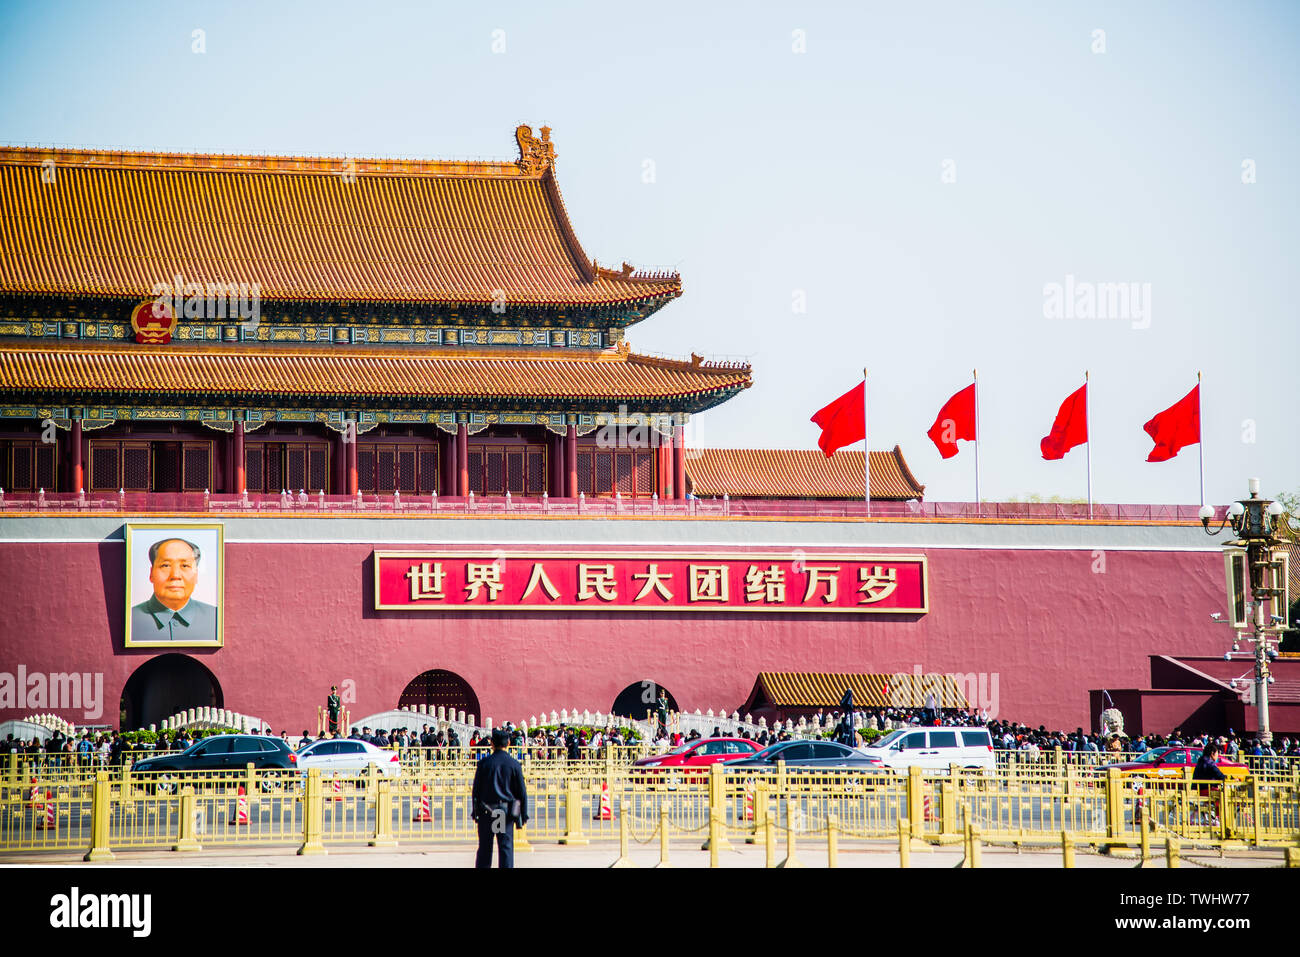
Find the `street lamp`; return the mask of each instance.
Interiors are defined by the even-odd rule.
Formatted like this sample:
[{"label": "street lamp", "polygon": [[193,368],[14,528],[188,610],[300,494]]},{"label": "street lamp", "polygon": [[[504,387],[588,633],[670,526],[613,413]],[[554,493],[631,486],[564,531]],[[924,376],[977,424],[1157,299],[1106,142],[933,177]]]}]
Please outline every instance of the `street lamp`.
[{"label": "street lamp", "polygon": [[[1286,560],[1274,558],[1274,549],[1283,542],[1276,533],[1285,522],[1282,504],[1259,497],[1259,479],[1249,479],[1249,498],[1231,503],[1218,529],[1210,530],[1214,509],[1207,505],[1201,508],[1199,516],[1207,535],[1218,535],[1229,523],[1237,539],[1224,544],[1230,614],[1233,626],[1245,627],[1247,609],[1253,611],[1253,633],[1241,637],[1254,643],[1256,700],[1259,718],[1259,737],[1262,745],[1271,744],[1268,708],[1268,686],[1272,681],[1268,662],[1277,656],[1274,645],[1286,630]],[[1254,608],[1245,604],[1246,571]],[[1270,602],[1272,614],[1266,616],[1266,606]]]}]

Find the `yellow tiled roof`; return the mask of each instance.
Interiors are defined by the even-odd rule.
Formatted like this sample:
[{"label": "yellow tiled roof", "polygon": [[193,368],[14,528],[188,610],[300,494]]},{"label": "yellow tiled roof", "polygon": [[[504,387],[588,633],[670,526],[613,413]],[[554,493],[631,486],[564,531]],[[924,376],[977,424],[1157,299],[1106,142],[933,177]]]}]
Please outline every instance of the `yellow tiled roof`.
[{"label": "yellow tiled roof", "polygon": [[758,683],[772,704],[777,707],[838,708],[847,689],[852,689],[855,707],[922,707],[931,680],[937,685],[936,696],[938,706],[946,708],[967,708],[967,700],[961,688],[952,675],[938,675],[838,673],[779,673],[763,672],[758,675]]},{"label": "yellow tiled roof", "polygon": [[[778,498],[835,498],[858,499],[863,497],[865,480],[864,455],[862,451],[840,450],[828,458],[820,450],[700,449],[691,451],[686,462],[686,473],[696,496],[714,496]],[[895,446],[893,451],[871,451],[871,494],[873,499],[885,500],[921,499],[925,487],[917,483],[902,456],[900,447]]]},{"label": "yellow tiled roof", "polygon": [[502,293],[506,303],[556,306],[628,303],[680,295],[682,283],[676,273],[638,274],[628,265],[619,270],[601,269],[586,257],[569,222],[550,161],[526,154],[521,138],[521,159],[515,163],[367,160],[0,148],[0,293],[136,296],[149,298],[155,286],[180,275],[186,283],[259,283],[262,299],[467,304],[495,302]]},{"label": "yellow tiled roof", "polygon": [[90,346],[60,343],[40,346],[0,345],[0,393],[70,397],[95,394],[132,399],[158,395],[374,396],[407,400],[495,397],[558,399],[657,399],[725,397],[752,384],[748,365],[663,360],[616,349],[593,354],[524,352],[462,353],[442,351],[317,349],[111,345]]}]

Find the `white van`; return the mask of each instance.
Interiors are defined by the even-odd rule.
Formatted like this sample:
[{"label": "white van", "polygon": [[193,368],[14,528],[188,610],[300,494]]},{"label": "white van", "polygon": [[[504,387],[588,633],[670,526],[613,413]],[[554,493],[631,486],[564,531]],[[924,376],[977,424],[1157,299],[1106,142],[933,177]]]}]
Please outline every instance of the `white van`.
[{"label": "white van", "polygon": [[927,770],[948,770],[953,763],[964,769],[973,768],[993,770],[997,767],[989,730],[977,727],[909,727],[894,731],[874,743],[859,750],[889,767],[902,772],[915,765]]}]

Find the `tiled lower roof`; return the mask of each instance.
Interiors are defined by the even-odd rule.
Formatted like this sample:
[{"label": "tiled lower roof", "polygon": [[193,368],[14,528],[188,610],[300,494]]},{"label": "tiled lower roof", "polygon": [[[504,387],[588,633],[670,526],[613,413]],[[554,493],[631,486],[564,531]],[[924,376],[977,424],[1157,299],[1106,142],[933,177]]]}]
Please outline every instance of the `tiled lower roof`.
[{"label": "tiled lower roof", "polygon": [[[777,498],[863,498],[865,482],[864,452],[840,450],[828,458],[820,450],[701,449],[690,451],[685,465],[692,492],[698,496],[715,496]],[[900,447],[895,446],[893,451],[871,451],[871,494],[873,499],[886,500],[921,499],[925,487],[917,483],[903,458]]]},{"label": "tiled lower roof", "polygon": [[194,397],[376,397],[401,400],[452,400],[485,397],[593,400],[692,400],[712,405],[751,385],[751,369],[745,365],[669,361],[613,349],[592,355],[554,355],[521,351],[488,355],[409,350],[255,349],[244,347],[108,346],[58,345],[40,347],[0,346],[0,395],[26,395],[45,402],[72,401],[79,396],[97,396],[136,401],[159,395]]},{"label": "tiled lower roof", "polygon": [[933,686],[938,706],[948,708],[964,708],[968,706],[963,690],[952,675],[877,674],[873,673],[780,673],[764,672],[759,674],[755,691],[762,691],[770,704],[777,707],[838,708],[846,689],[852,689],[855,707],[923,707],[926,693]]}]

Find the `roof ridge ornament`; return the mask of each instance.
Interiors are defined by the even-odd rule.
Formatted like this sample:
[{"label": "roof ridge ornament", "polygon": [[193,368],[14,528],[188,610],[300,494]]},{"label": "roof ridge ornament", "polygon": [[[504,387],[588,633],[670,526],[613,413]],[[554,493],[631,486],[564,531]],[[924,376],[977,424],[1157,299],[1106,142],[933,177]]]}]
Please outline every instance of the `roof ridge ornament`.
[{"label": "roof ridge ornament", "polygon": [[520,156],[517,162],[523,172],[531,174],[541,173],[554,166],[556,155],[554,147],[550,140],[551,127],[545,126],[540,127],[540,139],[534,136],[531,127],[527,125],[519,125],[516,130],[516,137],[520,152]]}]

